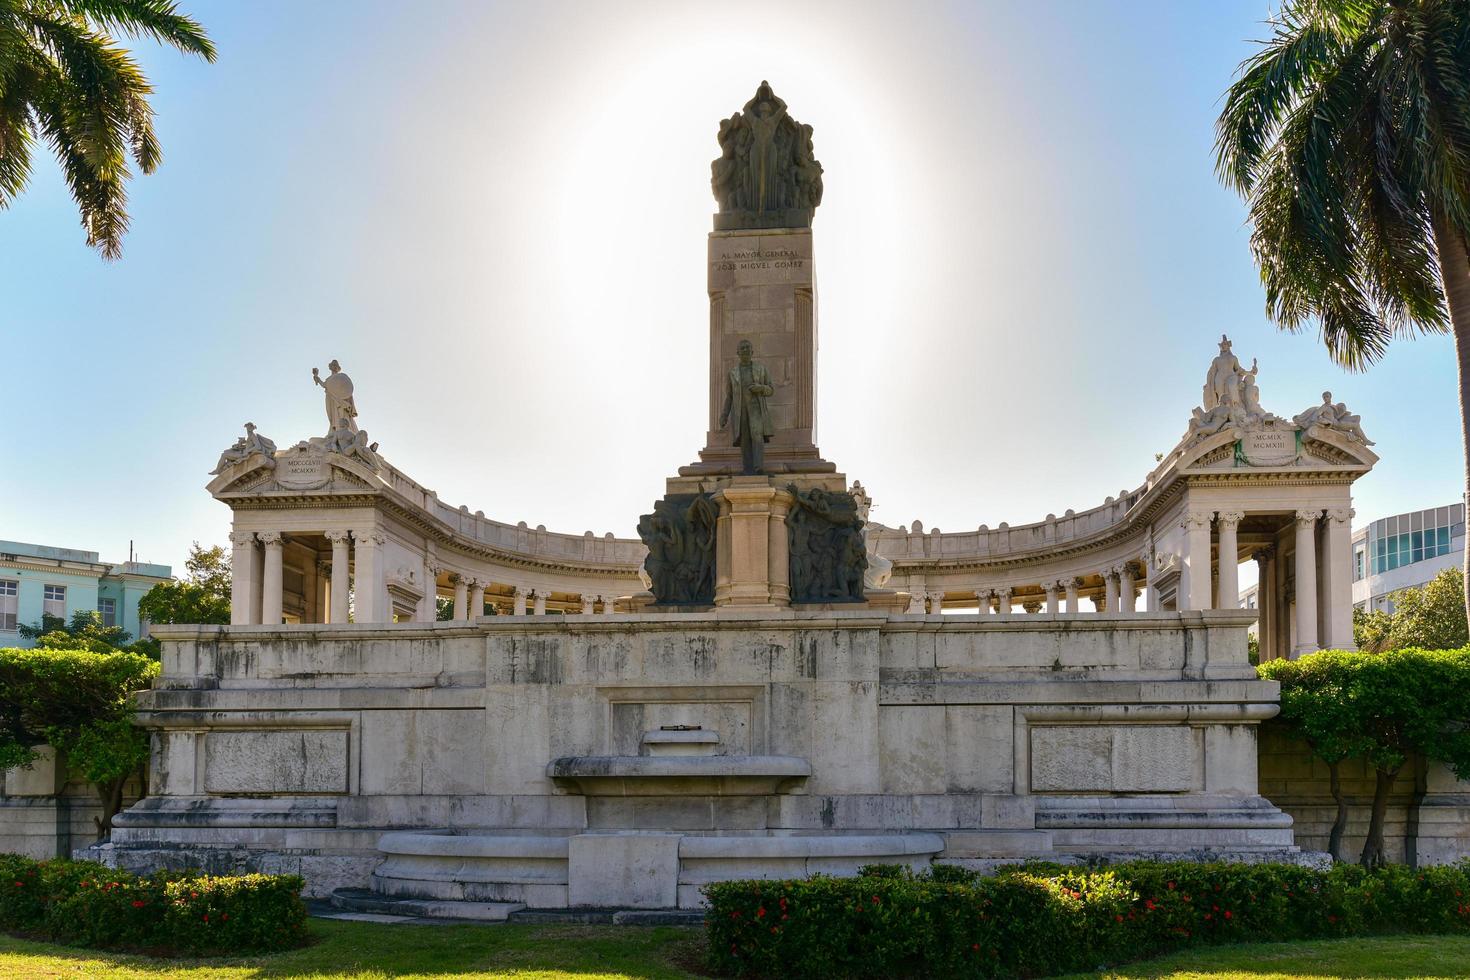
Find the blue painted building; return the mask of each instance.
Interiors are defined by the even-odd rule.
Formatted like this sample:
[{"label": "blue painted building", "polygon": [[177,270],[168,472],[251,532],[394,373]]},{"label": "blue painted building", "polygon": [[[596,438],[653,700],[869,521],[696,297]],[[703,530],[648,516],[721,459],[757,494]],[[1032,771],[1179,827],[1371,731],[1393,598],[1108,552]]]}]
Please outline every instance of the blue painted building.
[{"label": "blue painted building", "polygon": [[99,561],[99,553],[10,541],[0,540],[0,647],[31,646],[17,631],[18,625],[39,625],[45,612],[69,620],[76,610],[98,610],[105,625],[121,625],[134,641],[146,635],[146,627],[138,617],[138,601],[153,585],[172,579],[170,566],[139,562],[112,563]]}]

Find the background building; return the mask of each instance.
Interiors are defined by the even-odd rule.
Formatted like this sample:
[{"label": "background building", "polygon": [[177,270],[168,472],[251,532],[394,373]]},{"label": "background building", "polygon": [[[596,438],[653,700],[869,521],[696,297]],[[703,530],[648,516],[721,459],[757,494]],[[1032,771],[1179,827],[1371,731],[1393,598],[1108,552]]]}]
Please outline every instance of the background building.
[{"label": "background building", "polygon": [[1402,589],[1424,585],[1445,569],[1462,566],[1465,546],[1465,510],[1463,502],[1383,518],[1353,532],[1353,603],[1358,608],[1393,612],[1391,593]]},{"label": "background building", "polygon": [[138,601],[153,585],[171,579],[171,566],[132,561],[117,563],[102,562],[95,552],[0,540],[0,647],[33,645],[18,634],[17,626],[40,624],[43,613],[69,619],[76,610],[97,610],[105,625],[120,625],[136,640],[146,634],[138,616]]}]

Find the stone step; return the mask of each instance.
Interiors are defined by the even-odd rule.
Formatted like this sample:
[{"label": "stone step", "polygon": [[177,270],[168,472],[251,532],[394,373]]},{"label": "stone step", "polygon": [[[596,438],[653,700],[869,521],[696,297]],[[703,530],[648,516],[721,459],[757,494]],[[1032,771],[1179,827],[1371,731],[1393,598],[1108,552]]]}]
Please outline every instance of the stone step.
[{"label": "stone step", "polygon": [[518,924],[607,924],[637,926],[696,926],[704,924],[705,914],[701,910],[666,909],[662,910],[570,908],[566,909],[526,909],[512,913],[508,921]]},{"label": "stone step", "polygon": [[525,908],[524,903],[506,902],[484,902],[399,898],[385,896],[363,889],[338,889],[332,893],[331,903],[334,907],[352,912],[411,917],[464,920],[486,922],[505,922],[510,915]]}]

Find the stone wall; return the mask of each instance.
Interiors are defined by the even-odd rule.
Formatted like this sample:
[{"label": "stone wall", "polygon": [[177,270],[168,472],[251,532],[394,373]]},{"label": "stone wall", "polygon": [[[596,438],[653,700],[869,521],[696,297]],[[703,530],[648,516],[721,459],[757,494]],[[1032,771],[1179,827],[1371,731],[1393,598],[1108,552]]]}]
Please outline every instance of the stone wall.
[{"label": "stone wall", "polygon": [[[696,901],[701,875],[754,873],[762,865],[754,839],[837,836],[853,846],[805,844],[780,860],[817,861],[824,847],[870,852],[891,842],[904,859],[985,862],[1023,857],[1146,854],[1291,859],[1290,820],[1256,793],[1256,725],[1275,712],[1276,685],[1257,680],[1245,657],[1246,611],[1021,617],[891,615],[859,611],[592,617],[495,616],[472,623],[161,629],[164,671],[158,689],[140,695],[141,720],[154,731],[150,797],[118,817],[112,856],[129,867],[184,866],[301,872],[314,895],[369,882],[390,830],[485,835],[496,841],[566,839],[572,863],[603,837],[632,831],[678,836],[679,902]],[[695,727],[704,733],[706,760],[649,758],[649,735]],[[587,893],[560,857],[563,879],[537,896]]]},{"label": "stone wall", "polygon": [[[42,756],[28,768],[17,768],[0,772],[0,853],[16,853],[39,859],[71,855],[74,850],[91,845],[97,838],[96,820],[101,816],[101,807],[94,788],[83,780],[70,776],[49,747],[42,747]],[[130,784],[125,791],[124,802],[129,805],[138,799],[140,786]]]},{"label": "stone wall", "polygon": [[[1457,780],[1445,766],[1416,757],[1407,764],[1394,782],[1385,824],[1385,846],[1389,861],[1416,864],[1452,863],[1470,856],[1470,782]],[[1260,793],[1294,818],[1297,844],[1305,849],[1325,851],[1336,813],[1326,764],[1311,755],[1304,743],[1287,737],[1282,728],[1267,724],[1260,732]],[[1370,820],[1375,781],[1373,771],[1365,760],[1348,760],[1340,765],[1341,786],[1349,804],[1349,820],[1342,847],[1342,857],[1352,862],[1361,853]]]}]

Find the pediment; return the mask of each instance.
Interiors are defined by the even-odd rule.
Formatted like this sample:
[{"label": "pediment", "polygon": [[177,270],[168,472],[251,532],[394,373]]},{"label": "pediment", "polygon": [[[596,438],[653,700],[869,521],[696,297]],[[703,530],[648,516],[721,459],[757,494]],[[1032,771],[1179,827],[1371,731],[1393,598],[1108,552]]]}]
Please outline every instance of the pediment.
[{"label": "pediment", "polygon": [[1314,425],[1302,430],[1288,420],[1274,420],[1251,426],[1231,426],[1182,447],[1175,465],[1179,472],[1339,470],[1346,469],[1366,471],[1379,459],[1366,445],[1337,430]]}]

